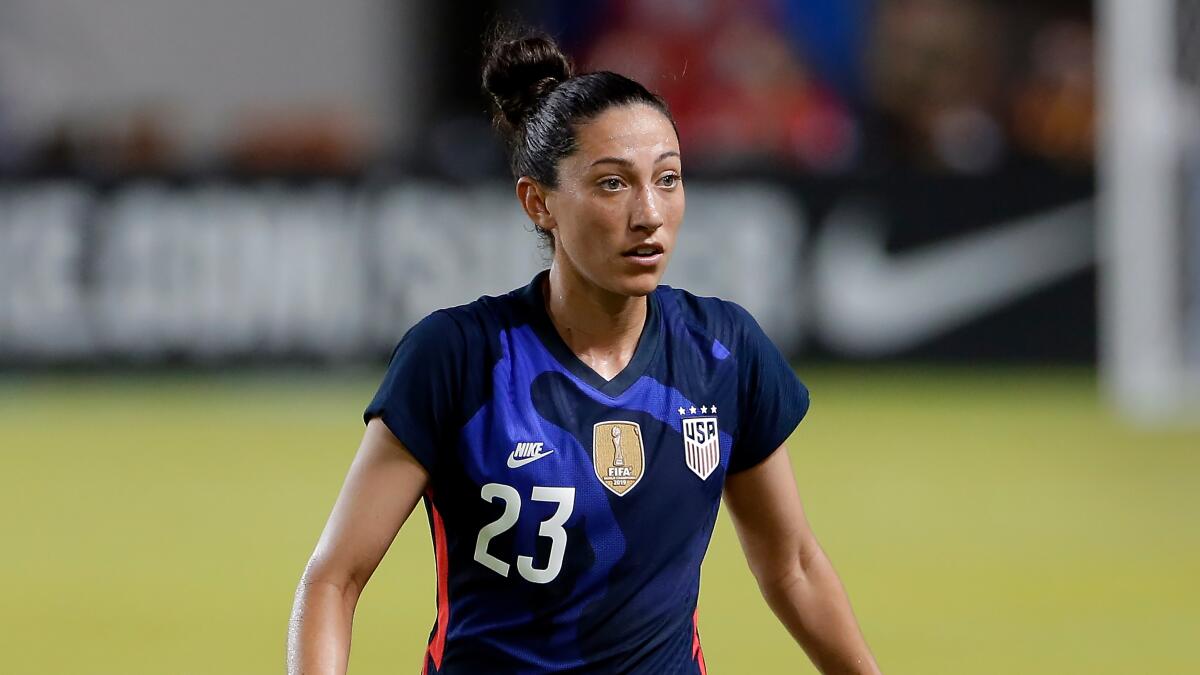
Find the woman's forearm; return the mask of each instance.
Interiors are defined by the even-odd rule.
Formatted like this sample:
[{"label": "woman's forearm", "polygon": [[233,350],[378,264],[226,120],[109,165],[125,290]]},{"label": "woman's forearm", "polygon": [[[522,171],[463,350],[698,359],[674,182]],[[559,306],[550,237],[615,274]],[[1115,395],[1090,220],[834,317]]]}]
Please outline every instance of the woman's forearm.
[{"label": "woman's forearm", "polygon": [[331,582],[302,578],[297,591],[288,630],[287,661],[289,675],[344,675],[347,669],[353,616],[359,595],[358,589],[348,586],[343,587]]},{"label": "woman's forearm", "polygon": [[760,579],[760,588],[769,606],[796,640],[801,644],[819,670],[826,675],[842,675],[879,674],[879,669],[867,645],[853,613],[843,585],[825,554],[818,548],[814,555],[803,563],[797,562],[788,569],[770,579]]}]

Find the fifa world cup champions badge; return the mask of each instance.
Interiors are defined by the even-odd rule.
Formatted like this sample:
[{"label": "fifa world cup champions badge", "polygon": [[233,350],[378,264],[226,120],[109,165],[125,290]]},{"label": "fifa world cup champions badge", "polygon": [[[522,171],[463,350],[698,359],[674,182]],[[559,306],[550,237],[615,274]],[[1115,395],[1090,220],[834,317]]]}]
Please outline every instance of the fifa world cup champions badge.
[{"label": "fifa world cup champions badge", "polygon": [[632,489],[640,480],[644,473],[644,446],[640,427],[637,423],[624,421],[601,422],[594,425],[593,448],[594,469],[598,478],[605,487],[620,497]]}]

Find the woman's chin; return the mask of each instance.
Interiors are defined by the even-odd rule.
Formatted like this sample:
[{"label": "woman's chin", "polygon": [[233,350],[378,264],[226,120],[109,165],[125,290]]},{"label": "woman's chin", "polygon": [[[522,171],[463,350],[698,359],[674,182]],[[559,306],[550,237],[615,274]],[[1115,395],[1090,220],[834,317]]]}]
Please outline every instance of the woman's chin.
[{"label": "woman's chin", "polygon": [[626,276],[619,280],[618,288],[620,293],[631,297],[642,297],[648,295],[654,291],[658,286],[662,276],[661,272],[648,270],[641,273]]}]

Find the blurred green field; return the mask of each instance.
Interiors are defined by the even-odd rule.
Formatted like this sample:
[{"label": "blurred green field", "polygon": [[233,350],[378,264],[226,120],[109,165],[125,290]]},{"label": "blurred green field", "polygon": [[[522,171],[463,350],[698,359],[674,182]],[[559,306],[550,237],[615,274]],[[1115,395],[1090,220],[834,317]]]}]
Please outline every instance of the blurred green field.
[{"label": "blurred green field", "polygon": [[[868,638],[886,673],[1200,673],[1200,659],[1191,643],[1200,631],[1200,433],[1142,432],[1120,425],[1097,400],[1093,375],[1081,370],[822,368],[802,371],[814,393],[813,411],[789,444],[810,519],[847,585]],[[0,671],[8,673],[281,673],[286,624],[295,584],[326,517],[361,434],[360,410],[374,391],[380,372],[341,374],[0,375],[0,517],[4,544],[0,562]],[[356,618],[351,673],[415,673],[434,614],[434,574],[425,517],[419,513],[404,529],[365,593]],[[700,628],[711,673],[814,673],[763,604],[747,571],[728,521],[722,516],[703,572]]]}]

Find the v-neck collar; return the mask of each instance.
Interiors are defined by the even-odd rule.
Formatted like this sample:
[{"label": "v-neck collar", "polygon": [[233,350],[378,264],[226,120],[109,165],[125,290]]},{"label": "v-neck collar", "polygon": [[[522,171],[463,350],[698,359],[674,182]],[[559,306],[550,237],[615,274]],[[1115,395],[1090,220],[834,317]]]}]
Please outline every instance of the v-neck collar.
[{"label": "v-neck collar", "polygon": [[606,380],[576,356],[554,326],[546,310],[542,287],[549,270],[544,270],[535,276],[529,285],[518,293],[527,308],[533,329],[542,343],[556,360],[571,373],[593,388],[611,398],[619,396],[641,377],[657,353],[661,331],[661,320],[656,290],[647,296],[647,313],[645,323],[633,355],[628,364],[612,380]]}]

